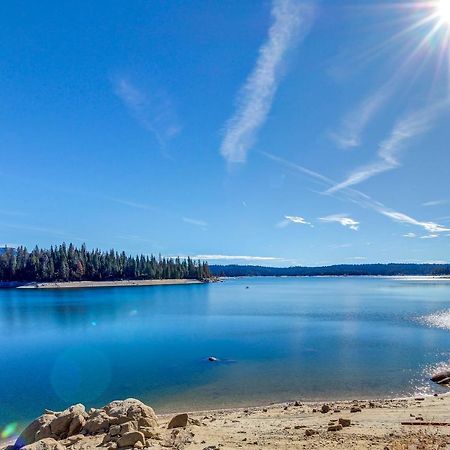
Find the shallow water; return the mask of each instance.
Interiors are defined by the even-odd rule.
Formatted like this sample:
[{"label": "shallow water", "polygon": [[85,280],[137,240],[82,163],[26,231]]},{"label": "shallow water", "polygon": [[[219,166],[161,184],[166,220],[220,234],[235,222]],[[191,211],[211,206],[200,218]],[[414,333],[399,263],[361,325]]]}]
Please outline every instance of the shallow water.
[{"label": "shallow water", "polygon": [[[440,388],[431,386],[426,379],[433,367],[450,361],[450,281],[410,281],[368,278],[253,278],[203,285],[105,288],[72,290],[0,290],[0,425],[16,420],[27,420],[41,413],[44,408],[59,410],[73,403],[82,402],[89,406],[100,406],[114,399],[136,397],[154,406],[158,412],[171,410],[213,408],[298,399],[341,399],[403,395]],[[221,361],[213,364],[206,360],[212,354]]]}]

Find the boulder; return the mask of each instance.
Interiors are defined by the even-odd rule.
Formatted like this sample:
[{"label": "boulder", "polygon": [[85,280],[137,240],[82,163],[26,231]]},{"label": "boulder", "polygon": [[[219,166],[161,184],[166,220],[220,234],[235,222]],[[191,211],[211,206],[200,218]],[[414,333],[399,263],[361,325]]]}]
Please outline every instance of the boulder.
[{"label": "boulder", "polygon": [[447,370],[437,373],[431,377],[431,381],[441,385],[450,385],[450,370]]},{"label": "boulder", "polygon": [[[53,435],[58,436],[62,436],[66,437],[69,433],[72,420],[78,417],[84,418],[86,414],[84,405],[80,404],[76,404],[61,412],[57,413],[57,417],[50,423],[50,428]],[[75,430],[75,434],[80,431],[81,427],[77,428],[78,425],[74,425]]]},{"label": "boulder", "polygon": [[19,449],[26,445],[34,443],[36,440],[36,433],[44,427],[49,426],[50,422],[54,420],[56,416],[53,414],[43,414],[30,423],[22,432],[17,439],[14,445],[15,448]]},{"label": "boulder", "polygon": [[121,436],[117,442],[117,444],[118,448],[131,447],[133,447],[137,442],[141,442],[144,446],[145,444],[145,438],[142,432],[138,431],[130,431]]},{"label": "boulder", "polygon": [[352,406],[350,410],[351,413],[361,412],[361,408],[357,406]]},{"label": "boulder", "polygon": [[104,409],[109,416],[119,419],[119,423],[124,423],[130,420],[134,420],[138,422],[142,418],[148,419],[145,426],[150,426],[157,427],[157,417],[153,409],[136,399],[130,398],[122,401],[114,401],[108,404]]},{"label": "boulder", "polygon": [[328,431],[330,431],[334,432],[342,430],[343,426],[339,424],[332,424],[328,426]]},{"label": "boulder", "polygon": [[188,418],[189,420],[188,414],[184,413],[183,414],[179,414],[173,417],[170,421],[168,425],[168,429],[170,429],[182,427],[186,427],[188,423]]},{"label": "boulder", "polygon": [[86,418],[82,415],[78,415],[74,417],[70,423],[68,434],[68,436],[70,436],[78,434],[86,423]]},{"label": "boulder", "polygon": [[46,438],[33,443],[22,447],[23,450],[65,450],[65,447],[60,443],[54,439],[52,438]]},{"label": "boulder", "polygon": [[125,423],[120,426],[120,434],[122,434],[122,435],[130,431],[137,431],[138,429],[137,423],[134,421],[130,421]]},{"label": "boulder", "polygon": [[89,434],[97,434],[102,432],[106,432],[109,428],[111,423],[111,418],[106,412],[101,410],[97,410],[86,422],[83,427],[83,431]]},{"label": "boulder", "polygon": [[330,411],[330,409],[329,405],[325,404],[323,406],[322,404],[321,411],[322,413],[326,413]]}]

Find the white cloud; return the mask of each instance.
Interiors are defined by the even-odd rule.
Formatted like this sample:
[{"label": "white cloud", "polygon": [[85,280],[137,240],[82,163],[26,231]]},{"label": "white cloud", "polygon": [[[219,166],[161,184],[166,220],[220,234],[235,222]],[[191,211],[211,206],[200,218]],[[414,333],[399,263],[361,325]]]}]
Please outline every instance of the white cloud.
[{"label": "white cloud", "polygon": [[280,79],[280,70],[282,66],[287,52],[297,40],[306,35],[312,21],[312,5],[301,4],[295,0],[273,0],[272,7],[273,22],[270,28],[268,39],[260,49],[256,65],[246,81],[240,93],[237,109],[226,125],[225,134],[220,151],[224,158],[230,163],[245,162],[247,154],[254,142],[256,133],[265,121],[270,110]]},{"label": "white cloud", "polygon": [[389,96],[392,89],[389,85],[384,85],[383,87],[363,100],[357,108],[346,116],[342,122],[340,129],[336,132],[330,133],[330,136],[340,148],[347,149],[357,147],[361,145],[361,136],[364,130],[371,119],[379,110],[383,105]]},{"label": "white cloud", "polygon": [[182,220],[186,223],[193,225],[198,226],[202,228],[206,228],[208,225],[208,223],[202,220],[194,219],[186,217],[183,217]]},{"label": "white cloud", "polygon": [[427,207],[443,205],[448,203],[448,200],[434,200],[426,202],[425,202],[421,205]]},{"label": "white cloud", "polygon": [[279,228],[283,228],[287,226],[291,223],[297,224],[308,225],[311,227],[315,227],[314,226],[311,222],[305,221],[307,220],[300,216],[294,216],[286,215],[282,221],[277,224],[278,229]]},{"label": "white cloud", "polygon": [[320,218],[319,220],[330,223],[335,222],[340,223],[342,226],[347,227],[355,231],[359,230],[359,226],[360,222],[357,221],[349,217],[348,217],[344,214],[336,214]]},{"label": "white cloud", "polygon": [[430,235],[425,235],[420,237],[420,239],[432,239],[437,238],[440,236],[437,234],[428,234]]},{"label": "white cloud", "polygon": [[397,168],[400,164],[398,157],[401,150],[406,142],[428,131],[438,116],[439,113],[447,102],[442,102],[410,114],[398,121],[388,138],[381,143],[377,153],[378,159],[372,163],[359,167],[353,172],[343,181],[336,184],[327,190],[327,193],[332,193],[360,183],[378,174]]},{"label": "white cloud", "polygon": [[379,203],[378,202],[375,206],[378,211],[382,214],[398,222],[405,223],[418,226],[424,228],[427,232],[432,233],[438,233],[443,232],[450,231],[450,229],[436,223],[432,222],[426,222],[417,220],[403,213],[391,210],[386,208]]},{"label": "white cloud", "polygon": [[233,260],[254,261],[271,261],[282,260],[282,258],[273,257],[265,256],[251,256],[233,255],[211,254],[202,254],[191,257],[195,259],[208,260]]},{"label": "white cloud", "polygon": [[297,224],[312,225],[310,222],[306,221],[303,217],[297,216],[285,216],[285,219]]},{"label": "white cloud", "polygon": [[114,92],[122,101],[132,116],[140,123],[143,128],[152,133],[160,145],[164,146],[166,142],[179,133],[181,129],[172,104],[167,94],[162,89],[155,89],[150,94],[145,92],[125,77],[116,77],[112,79]]},{"label": "white cloud", "polygon": [[[432,221],[421,221],[411,217],[406,214],[390,209],[380,202],[376,201],[366,194],[353,188],[346,188],[333,194],[342,200],[351,202],[361,207],[370,209],[397,222],[417,226],[423,228],[429,233],[440,233],[450,231],[450,229]],[[308,169],[304,167],[266,153],[259,152],[274,161],[287,167],[295,170],[325,185],[332,186],[335,184],[333,180],[317,172]]]},{"label": "white cloud", "polygon": [[418,236],[415,233],[411,232],[404,234],[403,237],[410,238],[415,238]]}]

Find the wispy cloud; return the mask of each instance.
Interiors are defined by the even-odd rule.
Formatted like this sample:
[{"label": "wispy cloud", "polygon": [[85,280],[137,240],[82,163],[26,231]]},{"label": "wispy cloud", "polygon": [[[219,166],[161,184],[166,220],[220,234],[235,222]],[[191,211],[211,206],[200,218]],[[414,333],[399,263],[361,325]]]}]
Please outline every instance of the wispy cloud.
[{"label": "wispy cloud", "polygon": [[193,256],[194,259],[209,260],[231,260],[254,261],[273,261],[282,260],[282,258],[273,257],[269,256],[251,256],[233,255],[211,254],[201,254]]},{"label": "wispy cloud", "polygon": [[113,88],[115,93],[122,101],[130,113],[140,124],[143,128],[152,133],[160,145],[164,147],[167,142],[182,130],[170,99],[166,92],[160,89],[156,89],[152,92],[148,93],[139,87],[128,78],[121,76],[112,78]]},{"label": "wispy cloud", "polygon": [[437,238],[440,236],[437,234],[428,234],[430,235],[425,235],[420,237],[420,239],[432,239]]},{"label": "wispy cloud", "polygon": [[182,220],[183,222],[200,227],[204,229],[208,226],[208,223],[205,221],[191,218],[185,217],[183,217]]},{"label": "wispy cloud", "polygon": [[[353,188],[345,188],[334,194],[341,199],[358,205],[361,207],[370,209],[396,222],[417,226],[422,228],[429,233],[434,234],[450,231],[450,228],[441,225],[432,221],[424,221],[418,220],[406,214],[396,211],[373,199],[366,194]],[[278,157],[268,154],[263,154],[275,161],[299,172],[304,175],[308,175],[312,180],[331,186],[335,185],[335,182],[329,178],[324,176],[317,172],[308,169],[304,167],[290,162]]]},{"label": "wispy cloud", "polygon": [[361,223],[349,217],[345,214],[336,214],[334,215],[330,215],[325,217],[321,217],[319,220],[323,222],[327,222],[329,223],[336,222],[341,224],[342,226],[347,227],[355,231],[359,230],[359,224]]},{"label": "wispy cloud", "polygon": [[278,229],[279,228],[283,228],[287,226],[291,223],[305,225],[307,225],[311,227],[315,227],[312,223],[307,221],[307,220],[300,216],[294,216],[286,215],[282,221],[277,224]]},{"label": "wispy cloud", "polygon": [[102,197],[113,202],[117,203],[134,208],[145,210],[150,210],[155,209],[151,206],[146,204],[128,200],[119,198],[104,196],[100,196]]},{"label": "wispy cloud", "polygon": [[15,216],[25,216],[28,214],[23,213],[23,212],[7,210],[0,209],[0,215]]},{"label": "wispy cloud", "polygon": [[332,193],[360,183],[376,175],[396,168],[400,166],[399,153],[407,142],[429,130],[438,116],[438,114],[448,102],[441,102],[431,106],[411,113],[397,122],[388,138],[381,143],[377,152],[378,160],[358,168],[354,171],[343,181],[336,184],[327,190],[327,193]]},{"label": "wispy cloud", "polygon": [[421,227],[428,232],[433,234],[438,233],[450,231],[450,228],[445,227],[434,222],[421,221],[411,217],[406,214],[386,208],[380,203],[377,202],[373,204],[373,208],[382,214],[388,217],[397,222],[413,225]]},{"label": "wispy cloud", "polygon": [[361,145],[362,139],[362,133],[372,118],[380,109],[384,104],[388,98],[392,90],[392,84],[387,84],[363,100],[354,111],[350,112],[342,121],[339,131],[331,132],[330,136],[340,148],[345,149],[355,148]]},{"label": "wispy cloud", "polygon": [[448,203],[450,201],[441,199],[442,200],[434,200],[422,203],[422,206],[429,207],[443,205]]},{"label": "wispy cloud", "polygon": [[313,14],[313,8],[311,4],[301,3],[295,0],[273,0],[272,7],[273,22],[270,28],[268,38],[260,49],[256,65],[240,91],[237,109],[225,126],[225,134],[220,151],[224,158],[230,163],[245,162],[247,154],[254,142],[257,131],[264,123],[270,110],[281,76],[280,71],[288,51],[294,43],[305,36],[309,30]]},{"label": "wispy cloud", "polygon": [[403,237],[410,238],[415,238],[418,236],[415,233],[411,232],[404,234]]}]

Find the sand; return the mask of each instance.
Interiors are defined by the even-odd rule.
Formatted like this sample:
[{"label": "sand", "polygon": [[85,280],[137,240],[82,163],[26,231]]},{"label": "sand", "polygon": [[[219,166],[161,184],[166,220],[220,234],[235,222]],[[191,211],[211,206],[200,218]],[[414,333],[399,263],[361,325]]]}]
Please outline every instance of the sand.
[{"label": "sand", "polygon": [[192,279],[165,279],[163,280],[129,280],[107,281],[89,281],[67,282],[49,282],[29,283],[16,286],[19,289],[69,289],[86,288],[109,287],[123,287],[144,286],[167,285],[174,285],[199,284],[204,282]]},{"label": "sand", "polygon": [[[192,426],[193,441],[184,448],[191,449],[204,449],[211,446],[223,449],[250,448],[281,449],[388,449],[396,450],[405,449],[450,449],[450,395],[439,395],[425,398],[374,401],[336,402],[326,403],[330,408],[330,412],[322,413],[321,409],[324,403],[289,403],[271,406],[200,413],[193,413],[191,416],[201,421],[201,426]],[[336,423],[340,418],[350,419],[351,425],[339,431],[328,431],[329,425]],[[423,425],[428,422],[448,423],[448,425]],[[312,430],[318,433],[306,437],[306,430]],[[402,422],[420,423],[420,425],[402,425]],[[351,408],[355,406],[361,412],[351,412]],[[163,416],[159,422],[165,422],[169,417]]]},{"label": "sand", "polygon": [[[197,412],[189,413],[189,424],[186,428],[166,429],[173,414],[159,415],[158,420],[159,426],[147,440],[146,448],[161,450],[171,448],[195,450],[258,449],[308,449],[341,450],[352,449],[363,450],[450,449],[450,394],[436,396],[404,399],[318,403],[291,402],[282,404],[257,407]],[[102,443],[105,434],[94,436],[81,436],[82,440],[66,448],[73,450],[81,450],[109,447]],[[331,431],[329,426],[338,424],[340,419],[346,419],[350,421],[349,425],[337,431]],[[324,405],[330,408],[328,412],[321,412]]]}]

